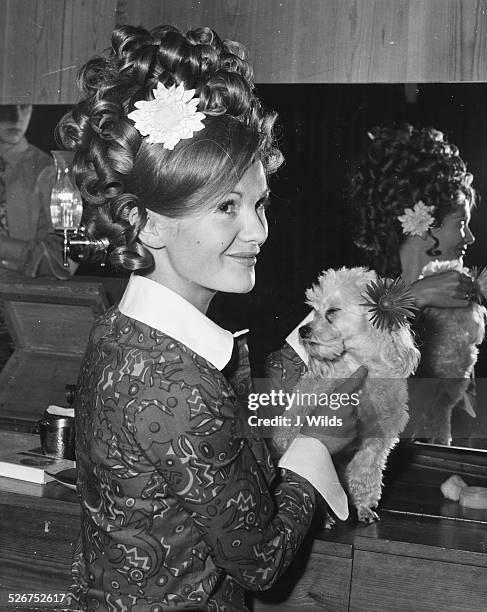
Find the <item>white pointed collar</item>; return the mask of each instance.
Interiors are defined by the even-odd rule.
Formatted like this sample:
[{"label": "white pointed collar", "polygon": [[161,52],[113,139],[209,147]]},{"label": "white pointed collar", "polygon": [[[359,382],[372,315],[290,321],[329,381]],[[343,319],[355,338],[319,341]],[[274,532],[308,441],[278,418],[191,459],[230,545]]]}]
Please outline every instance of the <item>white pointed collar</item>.
[{"label": "white pointed collar", "polygon": [[156,329],[180,342],[221,370],[226,366],[230,359],[233,351],[234,338],[249,330],[243,330],[234,334],[220,327],[195,307],[179,295],[161,284],[139,275],[132,274],[125,291],[119,304],[119,310],[123,314]]},{"label": "white pointed collar", "polygon": [[291,333],[287,336],[286,341],[294,350],[306,365],[308,365],[308,356],[304,347],[299,338],[299,328],[306,324],[314,318],[314,310],[312,310],[294,329]]}]

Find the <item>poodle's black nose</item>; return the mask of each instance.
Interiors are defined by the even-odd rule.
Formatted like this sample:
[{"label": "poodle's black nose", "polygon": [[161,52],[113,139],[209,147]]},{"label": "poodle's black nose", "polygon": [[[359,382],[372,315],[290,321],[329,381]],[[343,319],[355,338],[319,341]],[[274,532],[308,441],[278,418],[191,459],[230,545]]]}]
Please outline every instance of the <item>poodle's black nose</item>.
[{"label": "poodle's black nose", "polygon": [[299,328],[299,335],[302,339],[306,339],[310,335],[310,331],[311,329],[309,325],[304,325]]}]

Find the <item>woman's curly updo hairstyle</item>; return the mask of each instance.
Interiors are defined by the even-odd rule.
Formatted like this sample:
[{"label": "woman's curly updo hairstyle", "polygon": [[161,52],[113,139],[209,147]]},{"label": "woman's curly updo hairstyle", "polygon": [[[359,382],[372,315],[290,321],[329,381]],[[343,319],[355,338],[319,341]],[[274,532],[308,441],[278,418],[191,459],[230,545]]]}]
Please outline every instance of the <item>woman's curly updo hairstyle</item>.
[{"label": "woman's curly updo hairstyle", "polygon": [[[412,208],[421,200],[426,206],[434,206],[434,227],[440,227],[446,214],[454,211],[459,202],[459,194],[463,193],[471,206],[475,203],[475,191],[470,185],[472,178],[455,145],[447,141],[442,132],[430,127],[418,129],[406,124],[398,128],[376,127],[369,134],[371,140],[365,161],[359,166],[351,181],[350,197],[355,219],[354,243],[364,251],[369,263],[380,275],[395,277],[401,274],[399,248],[407,237],[403,232],[398,216],[403,215],[406,208]],[[433,256],[439,254],[437,239],[430,233],[436,244],[427,252]]]},{"label": "woman's curly updo hairstyle", "polygon": [[[83,98],[61,121],[58,127],[58,136],[65,147],[75,151],[73,170],[84,201],[83,223],[90,237],[109,239],[108,257],[111,263],[130,270],[142,270],[153,266],[152,254],[138,240],[138,233],[147,220],[147,209],[169,217],[182,217],[214,201],[231,191],[251,164],[260,159],[267,173],[275,171],[282,162],[282,155],[274,145],[273,126],[277,114],[264,111],[254,91],[252,68],[245,58],[245,48],[237,42],[222,41],[212,29],[204,27],[190,31],[185,35],[173,26],[161,26],[149,31],[141,27],[125,26],[113,31],[111,48],[104,56],[92,59],[81,68],[78,79]],[[153,100],[153,92],[159,82],[168,87],[182,83],[185,89],[195,89],[200,101],[197,110],[205,113],[204,128],[188,139],[181,140],[171,151],[158,144],[148,144],[127,117],[138,100]],[[129,213],[135,207],[139,214],[139,224],[129,224]]]}]

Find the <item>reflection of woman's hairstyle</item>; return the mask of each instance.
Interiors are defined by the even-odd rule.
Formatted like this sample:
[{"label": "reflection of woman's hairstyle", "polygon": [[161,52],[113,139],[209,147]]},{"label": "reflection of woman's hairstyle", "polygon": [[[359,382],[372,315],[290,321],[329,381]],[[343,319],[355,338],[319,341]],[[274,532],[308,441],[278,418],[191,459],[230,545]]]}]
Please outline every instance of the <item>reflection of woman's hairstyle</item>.
[{"label": "reflection of woman's hairstyle", "polygon": [[[359,166],[351,181],[351,201],[355,218],[355,244],[365,252],[369,265],[382,275],[395,277],[401,273],[399,249],[406,237],[398,217],[408,208],[413,208],[415,204],[421,201],[427,206],[434,206],[434,227],[439,227],[447,214],[454,211],[459,201],[459,194],[463,193],[471,205],[475,201],[475,192],[470,186],[472,175],[467,172],[465,164],[459,156],[458,147],[448,142],[442,133],[432,128],[416,129],[407,124],[397,129],[382,127],[374,128],[369,134],[371,142],[368,148],[366,160]],[[438,241],[430,234],[435,242],[430,254],[437,254]]]},{"label": "reflection of woman's hairstyle", "polygon": [[[74,173],[85,203],[83,222],[89,235],[95,238],[107,237],[110,241],[109,256],[111,263],[133,270],[148,268],[153,264],[151,253],[138,241],[138,233],[147,220],[147,209],[171,217],[181,217],[215,201],[231,190],[254,161],[261,161],[267,173],[273,172],[281,164],[282,156],[274,146],[272,130],[276,115],[263,110],[254,90],[251,67],[245,59],[245,48],[238,43],[222,40],[210,28],[199,28],[184,34],[172,26],[162,26],[149,31],[139,27],[125,26],[113,31],[111,52],[106,56],[92,59],[80,70],[79,81],[83,96],[82,101],[61,120],[58,131],[64,146],[75,150]],[[205,113],[204,129],[181,141],[171,151],[159,144],[148,144],[127,117],[138,100],[151,100],[159,82],[168,87],[182,83],[185,89],[195,89],[200,101],[197,110]],[[139,212],[140,223],[134,227],[128,222],[129,211],[135,207]]]}]

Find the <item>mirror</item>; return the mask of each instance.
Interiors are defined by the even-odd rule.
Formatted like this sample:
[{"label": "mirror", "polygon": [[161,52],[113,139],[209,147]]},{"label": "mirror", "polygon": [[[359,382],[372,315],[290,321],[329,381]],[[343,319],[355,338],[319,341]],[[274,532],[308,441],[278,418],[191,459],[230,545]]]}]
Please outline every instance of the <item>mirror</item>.
[{"label": "mirror", "polygon": [[[366,134],[374,126],[408,122],[416,126],[432,126],[444,132],[450,141],[456,144],[474,177],[473,184],[481,199],[472,215],[471,228],[477,238],[465,257],[465,265],[487,265],[487,205],[484,201],[487,190],[487,83],[426,83],[422,84],[354,84],[258,85],[258,90],[265,106],[276,109],[280,116],[278,133],[280,145],[287,162],[271,180],[272,202],[269,212],[269,237],[263,249],[257,272],[256,288],[246,296],[218,295],[213,302],[210,314],[221,324],[231,329],[251,328],[250,344],[252,365],[256,376],[261,376],[266,355],[280,346],[282,340],[305,315],[304,293],[324,268],[364,264],[360,253],[352,246],[351,221],[345,194],[354,165],[363,157],[368,142]],[[36,106],[27,137],[46,152],[56,147],[52,134],[55,124],[68,107],[56,106]],[[487,411],[487,341],[480,348],[476,367],[478,416]],[[465,445],[487,448],[487,420],[486,416],[466,424],[478,436],[453,435]],[[115,275],[113,270],[92,266],[86,274]]]},{"label": "mirror", "polygon": [[[486,160],[487,120],[485,115],[487,84],[479,83],[437,84],[418,84],[271,85],[258,86],[266,106],[279,110],[282,126],[281,141],[287,163],[271,183],[274,194],[270,212],[270,235],[264,250],[265,260],[257,274],[257,287],[247,298],[257,315],[251,327],[254,331],[253,345],[258,365],[269,352],[269,336],[273,334],[273,350],[307,311],[302,305],[304,293],[323,268],[365,264],[363,256],[352,244],[352,223],[346,193],[350,177],[356,165],[363,157],[368,143],[367,132],[376,125],[392,125],[407,122],[417,126],[431,126],[444,132],[448,139],[459,147],[461,156],[474,176],[473,185],[481,198],[472,216],[471,226],[477,240],[468,250],[464,265],[486,265],[487,210],[483,201],[487,185]],[[486,448],[487,418],[484,414],[487,399],[484,381],[486,369],[487,342],[480,347],[476,369],[477,383],[477,418],[456,408],[452,412],[452,436],[454,444],[469,447]]]}]

